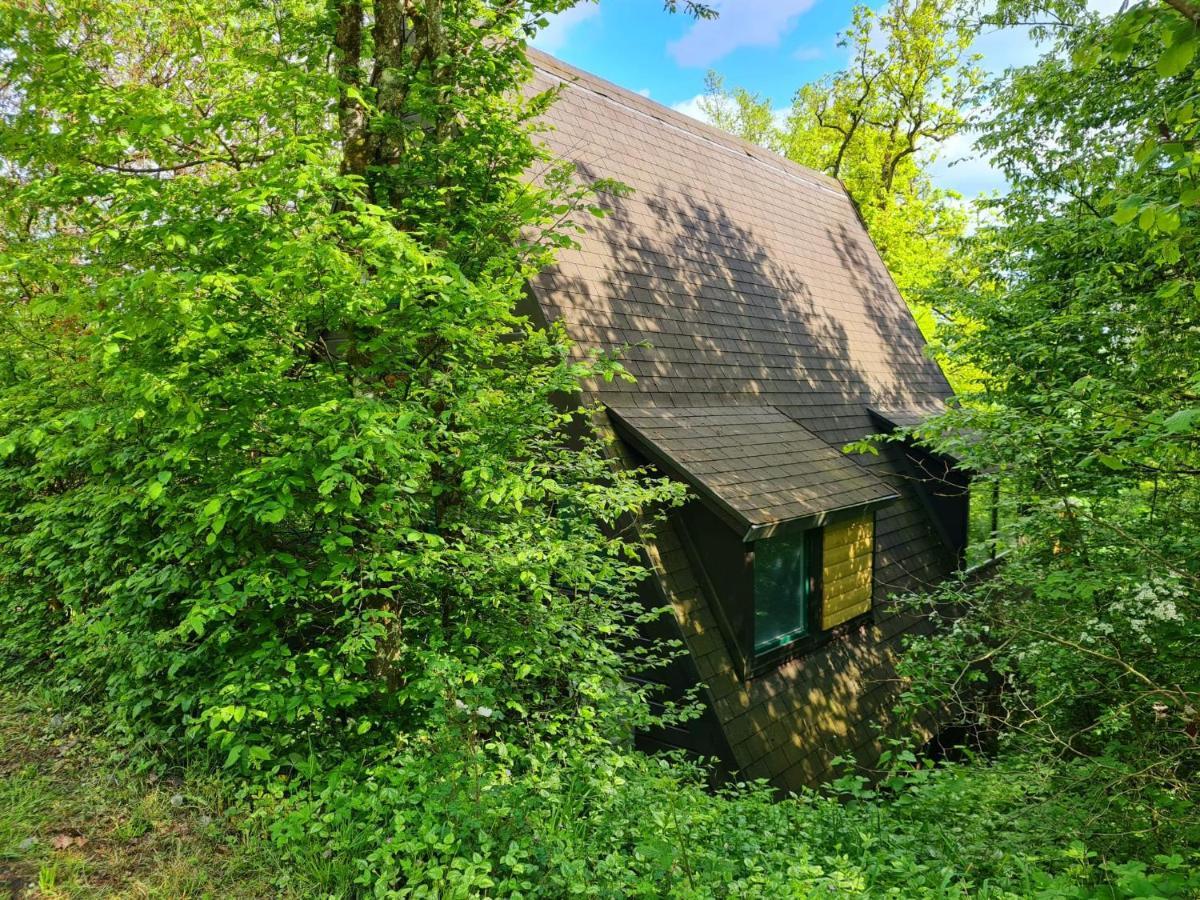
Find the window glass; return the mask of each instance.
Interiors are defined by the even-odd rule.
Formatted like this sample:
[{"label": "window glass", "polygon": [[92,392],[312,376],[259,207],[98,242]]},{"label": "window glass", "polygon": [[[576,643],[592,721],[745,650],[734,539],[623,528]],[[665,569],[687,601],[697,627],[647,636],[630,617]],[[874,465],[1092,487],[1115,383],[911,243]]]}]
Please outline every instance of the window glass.
[{"label": "window glass", "polygon": [[806,533],[800,533],[756,541],[754,553],[754,643],[756,652],[787,644],[808,632],[808,570],[809,566]]}]

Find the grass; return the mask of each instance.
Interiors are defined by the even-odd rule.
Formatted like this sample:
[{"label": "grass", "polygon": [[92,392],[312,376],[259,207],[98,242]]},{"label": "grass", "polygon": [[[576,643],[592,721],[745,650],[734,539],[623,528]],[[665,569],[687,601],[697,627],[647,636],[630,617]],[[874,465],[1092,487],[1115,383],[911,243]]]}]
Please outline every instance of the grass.
[{"label": "grass", "polygon": [[46,697],[0,692],[0,898],[132,897],[137,898],[311,897],[323,893],[287,865],[261,835],[230,818],[226,787],[210,776],[135,774],[122,765],[122,758],[79,714],[60,713]]}]

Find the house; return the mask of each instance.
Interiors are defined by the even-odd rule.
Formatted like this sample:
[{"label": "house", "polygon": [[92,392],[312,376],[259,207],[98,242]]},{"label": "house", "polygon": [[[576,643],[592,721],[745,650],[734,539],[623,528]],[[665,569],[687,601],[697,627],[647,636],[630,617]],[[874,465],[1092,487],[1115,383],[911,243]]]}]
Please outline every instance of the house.
[{"label": "house", "polygon": [[926,623],[892,608],[889,594],[935,584],[960,566],[966,536],[966,503],[955,475],[935,486],[927,472],[947,469],[912,446],[889,445],[877,456],[849,456],[841,451],[848,442],[937,413],[951,392],[842,184],[533,51],[536,90],[562,85],[562,95],[546,116],[545,142],[585,178],[613,178],[634,189],[628,197],[605,196],[608,216],[587,222],[579,243],[530,285],[538,314],[563,325],[581,352],[630,346],[622,360],[637,381],[589,384],[590,398],[603,404],[620,453],[633,463],[648,462],[691,486],[695,498],[645,542],[654,573],[645,602],[673,610],[657,633],[681,637],[688,651],[667,676],[677,691],[701,683],[705,714],[690,726],[643,737],[645,745],[680,747],[719,758],[728,769],[790,789],[821,780],[836,755],[854,754],[869,763],[877,752],[876,726],[890,726],[896,697],[895,662],[902,637]]}]

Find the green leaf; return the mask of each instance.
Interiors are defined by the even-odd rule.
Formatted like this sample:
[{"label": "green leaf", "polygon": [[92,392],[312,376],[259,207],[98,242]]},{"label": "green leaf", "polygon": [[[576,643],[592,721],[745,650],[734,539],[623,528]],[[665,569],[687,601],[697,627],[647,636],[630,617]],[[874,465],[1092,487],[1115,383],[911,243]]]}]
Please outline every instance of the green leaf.
[{"label": "green leaf", "polygon": [[1072,52],[1072,63],[1078,69],[1086,71],[1094,68],[1099,60],[1101,48],[1097,45],[1092,43],[1085,43],[1075,48]]},{"label": "green leaf", "polygon": [[1183,72],[1191,62],[1196,53],[1197,41],[1193,36],[1192,38],[1171,44],[1162,54],[1157,62],[1156,69],[1159,75],[1164,78],[1171,78]]},{"label": "green leaf", "polygon": [[1177,210],[1173,208],[1158,208],[1156,215],[1156,227],[1160,230],[1167,233],[1171,233],[1177,230],[1180,226],[1180,216]]},{"label": "green leaf", "polygon": [[271,505],[257,515],[261,522],[268,524],[275,524],[281,522],[286,516],[287,512],[287,508],[280,504],[276,503]]},{"label": "green leaf", "polygon": [[162,495],[164,488],[162,483],[158,481],[151,482],[147,490],[147,494],[150,500],[156,500]]},{"label": "green leaf", "polygon": [[1113,214],[1112,219],[1117,225],[1125,225],[1132,221],[1137,217],[1141,204],[1140,198],[1136,197],[1126,197],[1119,205],[1115,213]]},{"label": "green leaf", "polygon": [[1110,58],[1117,62],[1122,62],[1128,58],[1133,48],[1133,42],[1127,32],[1119,32],[1111,42],[1108,49],[1108,54]]},{"label": "green leaf", "polygon": [[1177,434],[1192,430],[1200,420],[1200,407],[1181,410],[1168,417],[1164,422],[1164,428],[1170,433]]}]

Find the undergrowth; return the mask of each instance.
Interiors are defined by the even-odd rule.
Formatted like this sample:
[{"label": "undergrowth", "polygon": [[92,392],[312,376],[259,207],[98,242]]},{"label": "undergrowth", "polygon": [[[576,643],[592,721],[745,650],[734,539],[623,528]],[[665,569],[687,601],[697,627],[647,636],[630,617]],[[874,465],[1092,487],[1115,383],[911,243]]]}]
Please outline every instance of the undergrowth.
[{"label": "undergrowth", "polygon": [[518,775],[481,753],[428,752],[366,765],[350,759],[334,760],[307,784],[279,782],[266,786],[214,775],[207,766],[174,766],[129,755],[103,735],[103,722],[85,708],[66,711],[55,693],[30,690],[4,695],[0,717],[0,882],[15,897],[246,897],[801,897],[1182,898],[1200,895],[1194,858],[1162,853],[1147,863],[1104,860],[1080,840],[1047,841],[1070,813],[1070,799],[1054,794],[1055,773],[1022,760],[930,767],[902,751],[885,758],[898,774],[875,786],[848,774],[826,789],[781,800],[763,785],[736,785],[712,793],[698,767],[616,750],[586,759],[545,758]]}]

